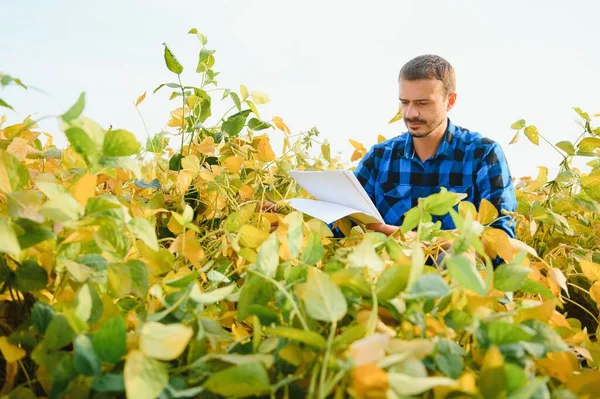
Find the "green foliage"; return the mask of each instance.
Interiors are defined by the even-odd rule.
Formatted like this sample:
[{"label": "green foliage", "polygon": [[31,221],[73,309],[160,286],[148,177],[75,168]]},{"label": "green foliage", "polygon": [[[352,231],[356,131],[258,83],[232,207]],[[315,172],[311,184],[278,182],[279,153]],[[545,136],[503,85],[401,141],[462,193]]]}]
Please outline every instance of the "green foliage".
[{"label": "green foliage", "polygon": [[[170,88],[176,105],[167,124],[169,128],[148,138],[143,148],[133,133],[120,129],[106,129],[83,116],[85,94],[59,118],[70,146],[58,150],[30,119],[0,128],[0,294],[2,366],[7,370],[3,392],[16,397],[164,397],[348,397],[566,397],[593,395],[599,388],[598,305],[600,301],[600,172],[598,130],[591,115],[575,107],[585,131],[578,139],[550,145],[563,156],[558,175],[551,180],[543,167],[537,179],[523,178],[516,182],[518,211],[504,214],[485,200],[478,209],[449,187],[423,200],[407,213],[401,230],[390,237],[339,221],[346,238],[335,238],[326,224],[291,209],[285,200],[306,194],[287,176],[291,169],[320,170],[347,168],[325,143],[319,143],[316,129],[293,135],[279,116],[267,120],[259,114],[259,106],[269,101],[268,96],[241,85],[237,91],[217,87],[214,50],[206,49],[207,38],[192,28],[201,45],[196,70],[199,83],[191,86],[180,81],[184,68],[165,44],[164,59],[167,69],[176,74],[178,83],[163,83],[155,89]],[[533,142],[547,141],[539,130],[522,119],[509,126]],[[515,220],[518,240],[490,226],[500,216]],[[283,155],[276,156],[266,132],[283,136]],[[449,214],[457,229],[443,232],[433,218]],[[589,173],[572,167],[574,157],[591,157]],[[213,118],[213,100],[228,102],[230,111]],[[363,145],[354,141],[353,161],[367,153]],[[277,210],[265,211],[260,204],[267,200],[277,205]],[[21,81],[0,74],[2,86]],[[494,270],[492,262],[497,256],[505,261]],[[321,153],[315,157],[310,151],[316,142]]]}]

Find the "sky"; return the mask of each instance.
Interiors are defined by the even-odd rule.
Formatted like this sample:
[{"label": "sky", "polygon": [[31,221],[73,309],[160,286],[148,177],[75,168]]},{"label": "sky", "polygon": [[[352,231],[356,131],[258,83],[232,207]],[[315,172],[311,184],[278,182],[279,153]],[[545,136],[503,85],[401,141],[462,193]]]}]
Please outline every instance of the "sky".
[{"label": "sky", "polygon": [[[272,101],[258,109],[265,120],[280,115],[294,134],[316,127],[331,144],[332,154],[339,153],[347,163],[353,151],[349,137],[368,147],[376,143],[379,133],[389,139],[406,131],[404,122],[387,123],[398,110],[398,71],[405,62],[420,54],[437,54],[448,60],[456,70],[458,102],[448,115],[453,123],[497,141],[505,152],[513,177],[536,176],[540,165],[555,171],[561,158],[546,142],[536,147],[522,135],[516,144],[508,145],[514,133],[509,125],[522,117],[552,143],[576,139],[582,131],[572,107],[579,107],[591,114],[600,112],[600,54],[598,50],[600,1],[512,0],[500,2],[474,1],[346,1],[225,0],[219,1],[105,0],[101,2],[23,0],[15,1],[1,0],[0,7],[3,17],[0,26],[0,69],[45,92],[11,86],[0,91],[0,97],[14,106],[16,112],[6,111],[9,122],[17,122],[30,113],[38,117],[61,114],[73,104],[82,91],[86,92],[86,115],[106,127],[128,129],[144,143],[146,137],[165,129],[171,111],[179,105],[177,100],[169,101],[170,91],[151,92],[160,83],[177,81],[164,65],[162,42],[166,42],[185,67],[182,77],[184,84],[200,85],[200,76],[194,72],[201,43],[187,31],[195,27],[209,38],[207,47],[215,51],[219,86],[239,90],[240,83],[267,94]],[[55,117],[42,120],[39,127],[55,135],[59,146],[66,142]],[[230,103],[219,103],[217,95],[213,112],[219,118]],[[148,95],[137,113],[133,102],[145,91]],[[270,135],[277,151],[281,132],[274,131]]]}]

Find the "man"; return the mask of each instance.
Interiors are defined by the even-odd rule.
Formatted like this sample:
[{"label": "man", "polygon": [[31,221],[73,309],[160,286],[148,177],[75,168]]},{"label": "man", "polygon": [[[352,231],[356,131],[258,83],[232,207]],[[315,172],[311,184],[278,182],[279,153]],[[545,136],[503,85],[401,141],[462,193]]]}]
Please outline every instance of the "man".
[{"label": "man", "polygon": [[[417,205],[418,198],[423,198],[440,191],[440,187],[445,187],[450,191],[468,194],[464,200],[471,202],[478,208],[482,199],[487,199],[497,208],[501,218],[492,225],[503,230],[513,239],[515,235],[514,226],[509,225],[509,217],[502,215],[501,210],[515,211],[517,204],[513,185],[508,165],[500,145],[482,135],[454,125],[447,116],[455,104],[457,96],[455,89],[455,73],[453,68],[444,58],[434,55],[422,55],[411,60],[401,68],[399,76],[399,98],[402,113],[408,132],[373,146],[359,163],[354,173],[384,218],[385,224],[367,224],[366,228],[390,235],[401,226],[406,211]],[[450,215],[434,218],[442,221],[442,230],[455,228]]]}]

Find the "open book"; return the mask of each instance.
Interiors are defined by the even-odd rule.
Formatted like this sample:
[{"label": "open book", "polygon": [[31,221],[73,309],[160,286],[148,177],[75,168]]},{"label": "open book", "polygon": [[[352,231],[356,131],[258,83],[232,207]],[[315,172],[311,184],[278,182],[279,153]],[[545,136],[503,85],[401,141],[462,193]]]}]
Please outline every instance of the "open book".
[{"label": "open book", "polygon": [[296,198],[289,200],[289,204],[299,211],[321,220],[328,224],[347,216],[352,218],[361,223],[384,223],[382,216],[356,177],[351,171],[345,170],[319,171],[296,171],[289,171],[290,176],[303,188],[317,199]]}]

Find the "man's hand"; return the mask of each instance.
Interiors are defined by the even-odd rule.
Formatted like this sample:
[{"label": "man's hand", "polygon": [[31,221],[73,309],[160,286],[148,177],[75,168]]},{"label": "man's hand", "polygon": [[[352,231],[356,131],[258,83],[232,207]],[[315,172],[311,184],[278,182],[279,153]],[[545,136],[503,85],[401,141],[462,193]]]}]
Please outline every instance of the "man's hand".
[{"label": "man's hand", "polygon": [[366,225],[367,229],[383,233],[389,236],[390,235],[396,232],[400,227],[398,226],[389,225],[384,223],[370,223]]}]

